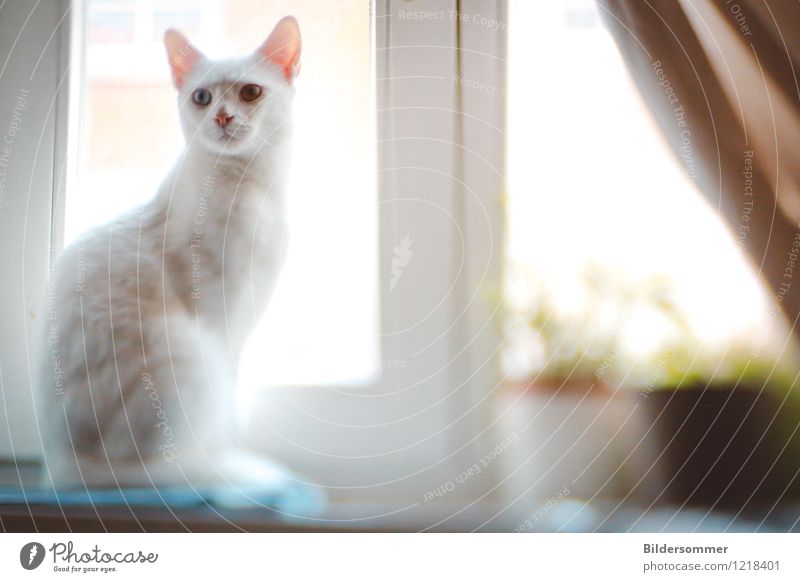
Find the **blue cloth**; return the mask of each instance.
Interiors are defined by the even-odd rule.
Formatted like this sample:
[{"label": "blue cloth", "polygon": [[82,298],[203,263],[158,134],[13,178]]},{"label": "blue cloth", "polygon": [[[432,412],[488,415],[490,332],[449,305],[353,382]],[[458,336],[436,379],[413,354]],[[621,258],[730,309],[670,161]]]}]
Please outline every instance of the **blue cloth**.
[{"label": "blue cloth", "polygon": [[277,517],[286,519],[316,517],[325,509],[325,496],[321,489],[297,482],[284,474],[273,482],[254,487],[236,488],[232,486],[223,486],[202,488],[182,487],[115,489],[77,489],[56,491],[50,488],[34,487],[17,488],[0,487],[0,504],[34,504],[76,506],[111,506],[168,507],[174,509],[210,507],[220,510],[253,509],[268,509],[277,513]]}]

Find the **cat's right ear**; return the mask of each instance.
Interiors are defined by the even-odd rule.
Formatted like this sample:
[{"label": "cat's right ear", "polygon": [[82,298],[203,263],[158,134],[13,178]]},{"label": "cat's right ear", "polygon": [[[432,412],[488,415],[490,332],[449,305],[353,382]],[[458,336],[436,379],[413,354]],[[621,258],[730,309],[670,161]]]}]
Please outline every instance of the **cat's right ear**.
[{"label": "cat's right ear", "polygon": [[166,49],[173,82],[176,88],[180,89],[183,85],[187,76],[196,63],[204,58],[204,55],[185,38],[181,33],[174,29],[168,29],[165,34],[164,41]]}]

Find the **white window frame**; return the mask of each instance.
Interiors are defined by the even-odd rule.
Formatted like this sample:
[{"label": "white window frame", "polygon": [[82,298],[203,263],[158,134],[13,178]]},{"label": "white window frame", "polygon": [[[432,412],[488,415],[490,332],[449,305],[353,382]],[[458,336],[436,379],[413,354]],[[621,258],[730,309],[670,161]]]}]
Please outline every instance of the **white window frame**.
[{"label": "white window frame", "polygon": [[64,0],[36,3],[13,0],[4,3],[0,16],[0,54],[4,63],[0,72],[0,139],[5,139],[13,117],[13,105],[21,89],[28,89],[30,97],[12,146],[13,167],[9,167],[4,189],[6,195],[0,213],[0,310],[0,413],[0,458],[22,462],[41,459],[41,441],[35,414],[32,386],[32,351],[43,314],[41,308],[52,254],[61,249],[63,238],[63,220],[53,220],[57,216],[63,217],[65,188],[70,169],[66,152],[75,150],[75,136],[68,135],[69,119],[74,113],[78,81],[70,72],[71,56],[82,49],[78,41],[81,36],[80,4]]},{"label": "white window frame", "polygon": [[[427,216],[404,211],[401,206],[379,225],[380,314],[383,327],[393,329],[416,313],[411,301],[439,307],[408,333],[381,335],[382,362],[405,360],[406,368],[384,370],[378,382],[367,389],[342,390],[319,386],[262,390],[255,401],[256,422],[243,434],[247,443],[282,460],[317,481],[331,486],[331,496],[414,504],[429,490],[473,464],[495,440],[492,436],[492,397],[500,388],[498,309],[502,284],[502,196],[504,192],[504,100],[495,93],[471,90],[461,79],[481,82],[503,93],[505,85],[505,24],[494,30],[486,21],[506,22],[506,0],[373,0],[375,38],[379,206],[391,205],[411,196],[434,201],[454,219],[452,231],[441,233],[437,248],[418,248],[403,284],[415,293],[389,293],[392,250],[408,232],[426,230]],[[28,132],[18,145],[20,158],[35,160],[34,171],[14,182],[14,191],[29,196],[26,204],[15,201],[0,209],[0,244],[4,279],[0,280],[0,319],[8,323],[0,329],[0,408],[0,458],[37,459],[41,448],[33,414],[30,370],[34,320],[41,317],[40,302],[50,262],[63,245],[64,189],[75,165],[76,135],[67,132],[77,111],[79,78],[69,67],[73,56],[82,50],[83,3],[58,0],[38,4],[34,10],[23,0],[8,0],[0,16],[7,23],[29,27],[23,50],[13,51],[0,85],[0,97],[6,103],[38,58],[39,62],[32,92],[56,98],[39,98],[27,114],[41,122],[42,132]],[[451,498],[473,499],[491,491],[491,483],[475,480],[456,491]],[[399,15],[413,10],[444,15],[422,22]],[[452,273],[456,259],[462,267],[457,278]],[[0,134],[3,128],[5,111],[0,111]],[[325,411],[322,421],[313,411]]]},{"label": "white window frame", "polygon": [[[375,0],[379,206],[407,197],[429,198],[455,218],[454,229],[441,239],[449,260],[418,247],[413,258],[416,279],[401,282],[416,290],[417,300],[430,305],[447,296],[437,313],[409,334],[381,336],[382,362],[406,362],[404,369],[384,369],[380,378],[365,390],[312,387],[263,390],[255,407],[258,420],[247,434],[251,445],[287,462],[320,483],[332,484],[331,496],[358,501],[395,502],[399,508],[418,503],[424,495],[467,469],[494,446],[492,404],[502,381],[500,369],[499,292],[502,287],[502,196],[505,191],[505,25],[496,30],[483,21],[507,22],[505,0],[420,0],[410,3],[399,0]],[[382,329],[392,329],[418,312],[405,296],[389,291],[392,249],[410,232],[424,227],[425,215],[399,213],[379,225],[380,303]],[[488,498],[497,480],[476,478],[459,487],[447,500]],[[444,14],[422,22],[398,17],[400,11]],[[454,282],[445,271],[460,262],[461,236],[466,250],[460,277]],[[475,91],[456,79],[474,80],[498,91]],[[395,170],[423,165],[429,180],[419,181],[419,174]],[[425,143],[434,143],[448,139],[450,147],[420,151]],[[408,355],[428,346],[420,360],[421,365],[411,364]],[[391,394],[418,383],[417,391],[397,398]],[[326,419],[341,418],[341,424],[315,420],[323,410]],[[424,109],[435,112],[435,117],[418,115]],[[361,483],[353,489],[341,483]],[[442,191],[450,193],[443,203]]]}]

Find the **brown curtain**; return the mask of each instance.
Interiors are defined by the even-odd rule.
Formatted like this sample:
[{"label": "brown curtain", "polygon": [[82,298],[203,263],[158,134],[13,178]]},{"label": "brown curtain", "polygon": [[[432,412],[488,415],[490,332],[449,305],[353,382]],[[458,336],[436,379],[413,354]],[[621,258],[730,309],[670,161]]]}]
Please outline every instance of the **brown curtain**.
[{"label": "brown curtain", "polygon": [[[602,14],[640,91],[688,175],[717,210],[774,294],[775,310],[782,309],[798,335],[796,323],[800,312],[800,94],[800,2],[791,0],[597,0]],[[725,293],[727,281],[720,281],[718,293]]]}]

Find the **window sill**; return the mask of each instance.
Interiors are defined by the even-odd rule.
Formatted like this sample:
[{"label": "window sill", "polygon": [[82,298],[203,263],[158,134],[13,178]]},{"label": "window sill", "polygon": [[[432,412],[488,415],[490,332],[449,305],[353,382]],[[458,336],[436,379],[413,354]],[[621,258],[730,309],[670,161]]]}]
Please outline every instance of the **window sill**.
[{"label": "window sill", "polygon": [[[0,505],[0,523],[5,532],[170,532],[272,532],[279,533],[302,532],[416,532],[421,531],[444,532],[467,531],[511,531],[515,525],[492,519],[498,508],[474,507],[462,512],[463,506],[439,506],[432,512],[429,507],[395,511],[379,505],[352,504],[343,502],[331,505],[323,517],[311,520],[287,522],[268,509],[219,512],[210,508],[173,511],[161,508],[125,507],[66,507],[62,509],[52,506]],[[435,526],[437,514],[441,522]]]}]

